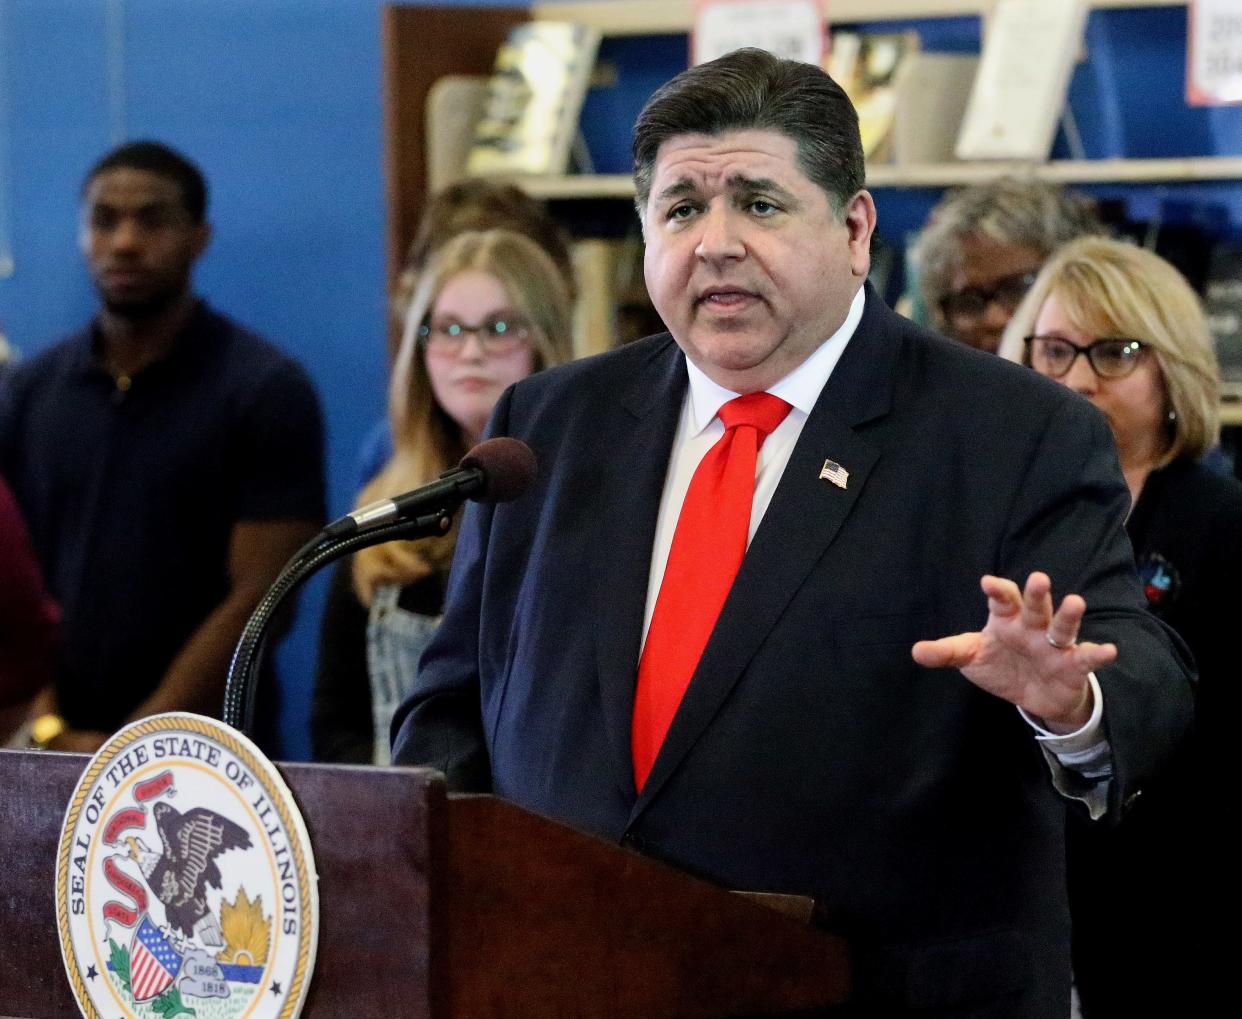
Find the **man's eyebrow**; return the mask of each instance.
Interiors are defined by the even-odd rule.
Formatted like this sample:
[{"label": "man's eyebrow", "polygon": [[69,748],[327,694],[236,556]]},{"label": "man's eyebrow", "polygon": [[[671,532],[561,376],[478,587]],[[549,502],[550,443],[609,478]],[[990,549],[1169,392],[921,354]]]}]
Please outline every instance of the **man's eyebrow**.
[{"label": "man's eyebrow", "polygon": [[[801,204],[793,194],[774,180],[769,178],[754,178],[741,174],[736,174],[727,180],[728,189],[734,193],[747,194],[763,193],[771,195],[789,208],[798,208]],[[698,192],[698,185],[688,178],[682,178],[656,194],[655,203],[661,203]]]},{"label": "man's eyebrow", "polygon": [[772,179],[768,178],[753,178],[739,174],[728,178],[728,187],[733,191],[747,194],[762,193],[769,194],[777,198],[784,204],[792,208],[797,207],[801,204],[792,193]]},{"label": "man's eyebrow", "polygon": [[659,192],[655,198],[656,202],[663,202],[675,198],[695,193],[698,186],[688,178],[683,178]]},{"label": "man's eyebrow", "polygon": [[174,200],[161,198],[142,202],[132,205],[112,202],[105,200],[97,200],[89,206],[92,211],[97,210],[135,215],[178,208],[178,203]]}]

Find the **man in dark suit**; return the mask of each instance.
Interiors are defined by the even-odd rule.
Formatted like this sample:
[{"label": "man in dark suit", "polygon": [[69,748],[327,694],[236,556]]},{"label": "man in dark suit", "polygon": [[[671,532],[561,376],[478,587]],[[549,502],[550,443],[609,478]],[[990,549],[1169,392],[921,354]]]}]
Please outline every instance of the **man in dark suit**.
[{"label": "man in dark suit", "polygon": [[1122,811],[1174,748],[1191,715],[1190,677],[1166,630],[1145,614],[1121,525],[1129,503],[1104,422],[1089,405],[1021,370],[927,333],[891,313],[864,284],[876,211],[865,189],[856,115],[841,90],[818,69],[750,50],[687,71],[655,93],[636,126],[635,173],[650,295],[671,332],[519,383],[499,403],[490,430],[528,441],[542,466],[534,490],[510,505],[470,508],[463,523],[443,627],[421,663],[416,693],[394,720],[395,761],[441,767],[455,788],[487,790],[733,887],[811,894],[855,945],[858,1013],[1065,1017],[1069,1007],[1068,921],[1064,890],[1062,793],[1096,816]]}]

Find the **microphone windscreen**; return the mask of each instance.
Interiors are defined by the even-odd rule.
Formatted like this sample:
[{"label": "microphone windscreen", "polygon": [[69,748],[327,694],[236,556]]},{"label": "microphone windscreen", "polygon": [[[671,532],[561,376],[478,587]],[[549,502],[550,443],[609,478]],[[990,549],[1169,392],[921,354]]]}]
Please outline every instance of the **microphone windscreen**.
[{"label": "microphone windscreen", "polygon": [[532,483],[537,473],[537,461],[531,448],[520,440],[510,437],[496,437],[485,441],[472,448],[461,460],[459,466],[463,468],[474,468],[482,471],[485,479],[483,488],[471,498],[485,502],[503,502],[513,500],[522,494]]}]

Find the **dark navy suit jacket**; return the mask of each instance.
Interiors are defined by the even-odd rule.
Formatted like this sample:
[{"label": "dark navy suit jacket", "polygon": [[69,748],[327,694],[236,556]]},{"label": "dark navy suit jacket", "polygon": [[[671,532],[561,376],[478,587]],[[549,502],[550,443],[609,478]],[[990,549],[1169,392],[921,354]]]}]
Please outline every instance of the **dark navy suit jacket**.
[{"label": "dark navy suit jacket", "polygon": [[[1063,860],[1064,808],[1031,730],[1013,706],[981,691],[954,670],[924,671],[910,659],[915,640],[981,628],[987,614],[978,579],[987,572],[1022,580],[1035,568],[1050,573],[1056,596],[1079,591],[1090,605],[1082,638],[1117,640],[1120,661],[1100,674],[1116,774],[1110,794],[1115,811],[1139,790],[1179,740],[1192,711],[1189,673],[1166,629],[1145,613],[1122,524],[1129,501],[1105,421],[1086,401],[1026,370],[935,337],[890,312],[869,290],[862,321],[808,419],[641,796],[634,792],[629,751],[631,713],[656,516],[687,377],[682,353],[667,334],[524,380],[501,399],[491,429],[529,442],[541,466],[534,489],[512,504],[471,507],[464,518],[443,626],[422,661],[416,693],[394,719],[396,761],[442,768],[456,788],[486,790],[733,887],[811,894],[856,946],[859,1005],[885,1015],[919,1007],[937,1015],[1067,1016],[1070,961]],[[845,490],[818,477],[826,458],[850,472]]]}]

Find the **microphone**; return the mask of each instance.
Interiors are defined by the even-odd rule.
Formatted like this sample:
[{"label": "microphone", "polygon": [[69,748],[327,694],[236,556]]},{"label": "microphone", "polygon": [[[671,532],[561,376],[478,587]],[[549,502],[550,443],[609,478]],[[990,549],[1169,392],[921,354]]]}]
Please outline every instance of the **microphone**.
[{"label": "microphone", "polygon": [[445,472],[437,481],[396,497],[371,504],[333,522],[293,556],[256,607],[240,636],[229,670],[224,699],[224,718],[226,723],[248,734],[252,729],[255,692],[267,625],[275,612],[292,591],[319,568],[358,549],[394,540],[408,540],[447,532],[453,511],[467,498],[488,502],[510,501],[521,495],[534,480],[537,470],[536,456],[526,444],[511,437],[496,437],[473,447],[456,467]]},{"label": "microphone", "polygon": [[515,500],[529,487],[538,470],[534,452],[524,443],[512,437],[496,437],[476,445],[462,459],[457,466],[446,471],[435,481],[401,495],[375,502],[351,512],[328,525],[321,534],[320,539],[341,538],[404,520],[412,520],[427,515],[438,517],[450,512],[466,498],[489,503]]}]

